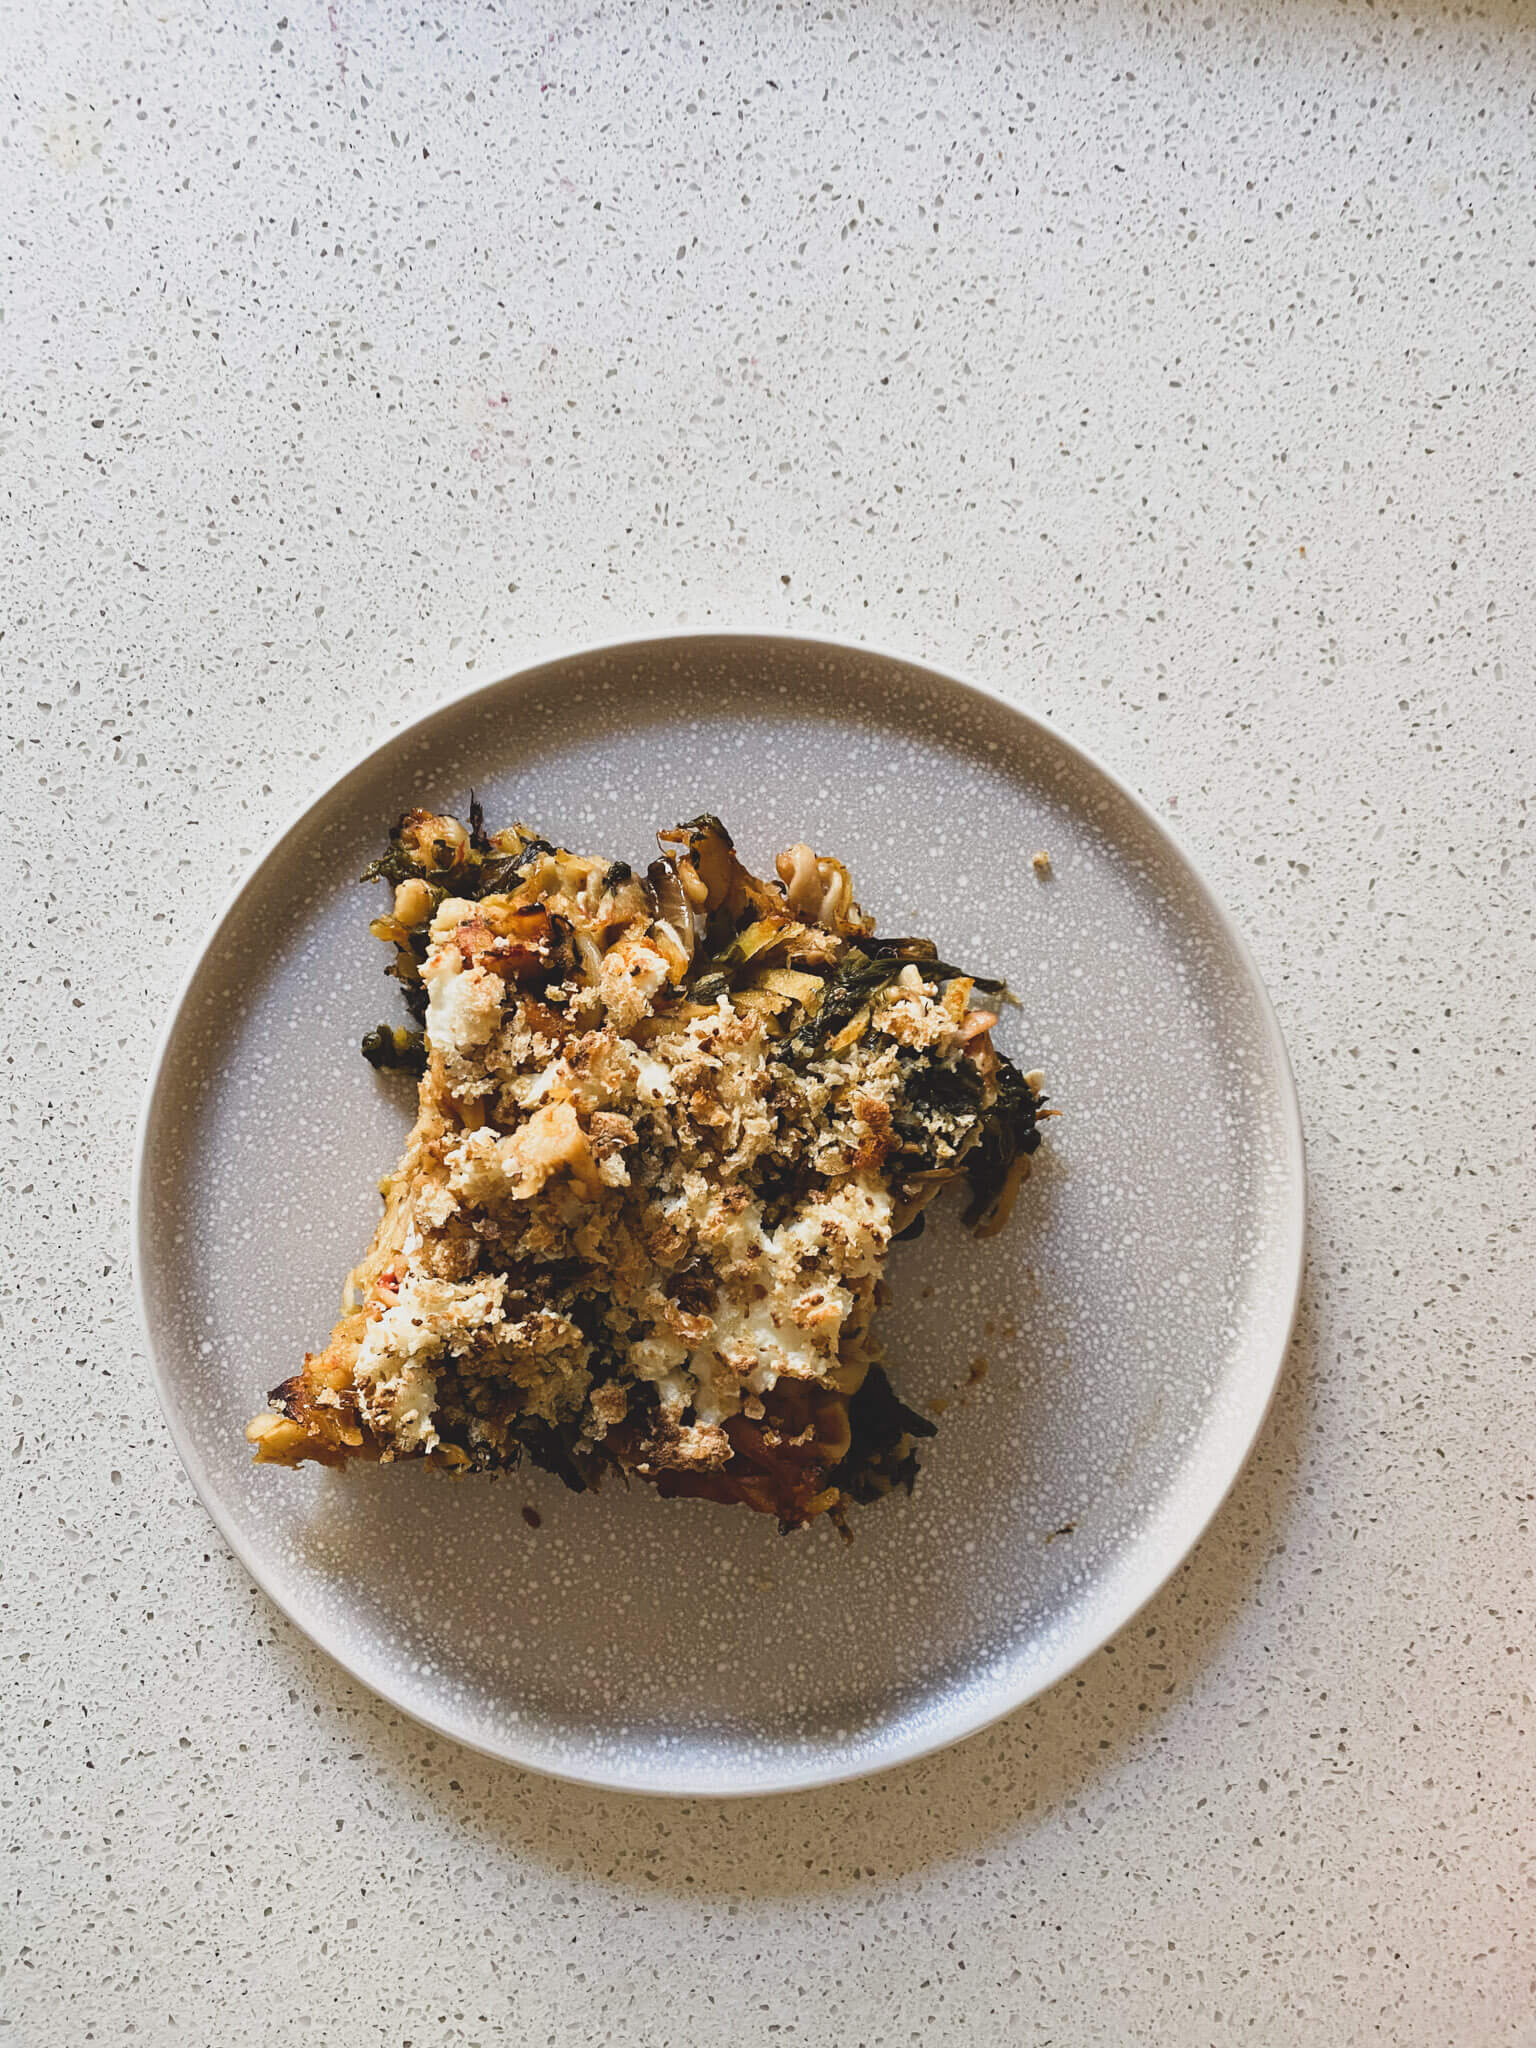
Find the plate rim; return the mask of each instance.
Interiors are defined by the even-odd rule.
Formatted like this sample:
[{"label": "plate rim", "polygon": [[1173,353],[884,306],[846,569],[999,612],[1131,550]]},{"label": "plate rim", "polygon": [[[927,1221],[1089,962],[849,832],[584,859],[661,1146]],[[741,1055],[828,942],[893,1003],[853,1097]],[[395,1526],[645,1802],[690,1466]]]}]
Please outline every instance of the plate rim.
[{"label": "plate rim", "polygon": [[[285,1618],[347,1675],[412,1722],[502,1764],[592,1788],[660,1798],[754,1798],[856,1781],[919,1760],[993,1725],[1057,1685],[1120,1633],[1168,1583],[1204,1537],[1246,1467],[1272,1407],[1298,1320],[1305,1263],[1308,1196],[1304,1131],[1294,1073],[1278,1016],[1248,941],[1179,836],[1119,774],[1057,726],[984,684],[975,683],[930,661],[873,642],[787,628],[701,625],[562,644],[538,652],[493,678],[455,690],[369,743],[326,780],[264,843],[235,882],[186,966],[155,1039],[138,1111],[129,1190],[129,1234],[135,1303],[152,1382],[168,1432],[199,1500],[242,1568]],[[383,752],[457,709],[562,663],[704,640],[777,643],[895,663],[1002,711],[1099,774],[1175,859],[1227,943],[1253,996],[1276,1083],[1290,1171],[1284,1198],[1289,1301],[1268,1370],[1245,1396],[1232,1462],[1197,1491],[1191,1520],[1147,1562],[1124,1573],[1129,1586],[1116,1604],[1000,1699],[994,1693],[944,1719],[941,1729],[916,1732],[873,1759],[842,1761],[834,1750],[821,1763],[768,1765],[751,1783],[674,1778],[651,1769],[642,1780],[617,1769],[565,1767],[523,1752],[515,1742],[486,1742],[402,1699],[390,1685],[329,1643],[296,1602],[278,1589],[221,1500],[180,1417],[152,1324],[145,1273],[150,1260],[148,1152],[168,1055],[186,1004],[207,957],[267,864],[346,781]]]}]

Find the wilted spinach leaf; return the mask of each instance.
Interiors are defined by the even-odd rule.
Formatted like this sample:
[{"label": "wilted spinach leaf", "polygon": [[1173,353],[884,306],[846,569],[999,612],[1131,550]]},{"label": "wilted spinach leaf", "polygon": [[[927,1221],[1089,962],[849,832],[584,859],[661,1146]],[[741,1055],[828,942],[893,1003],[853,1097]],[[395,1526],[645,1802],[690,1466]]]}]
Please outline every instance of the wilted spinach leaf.
[{"label": "wilted spinach leaf", "polygon": [[1031,1155],[1042,1141],[1036,1123],[1041,1104],[1015,1065],[1004,1056],[1000,1056],[997,1098],[974,1148],[967,1154],[964,1165],[971,1195],[962,1219],[968,1229],[986,1225],[1004,1197],[1021,1156]]},{"label": "wilted spinach leaf", "polygon": [[919,937],[891,937],[882,939],[868,938],[861,941],[861,946],[874,956],[895,958],[900,964],[916,964],[925,979],[941,982],[957,979],[970,979],[981,993],[1006,994],[1006,981],[974,974],[938,959],[933,941]]},{"label": "wilted spinach leaf", "polygon": [[361,1042],[361,1049],[366,1059],[379,1071],[403,1071],[419,1077],[425,1071],[426,1059],[424,1036],[420,1031],[408,1031],[380,1024],[365,1034]]},{"label": "wilted spinach leaf", "polygon": [[882,1497],[899,1483],[910,1491],[918,1469],[917,1453],[908,1440],[935,1436],[936,1424],[907,1407],[897,1397],[883,1368],[874,1364],[850,1402],[850,1449],[828,1478],[860,1504]]},{"label": "wilted spinach leaf", "polygon": [[896,977],[904,963],[895,958],[872,958],[858,948],[848,952],[827,984],[820,1006],[785,1043],[784,1056],[797,1068],[808,1063],[826,1041],[853,1020],[874,995]]},{"label": "wilted spinach leaf", "polygon": [[536,1466],[557,1476],[569,1490],[580,1494],[588,1490],[588,1481],[576,1463],[570,1446],[556,1429],[542,1421],[529,1421],[519,1429],[518,1434],[531,1460]]}]

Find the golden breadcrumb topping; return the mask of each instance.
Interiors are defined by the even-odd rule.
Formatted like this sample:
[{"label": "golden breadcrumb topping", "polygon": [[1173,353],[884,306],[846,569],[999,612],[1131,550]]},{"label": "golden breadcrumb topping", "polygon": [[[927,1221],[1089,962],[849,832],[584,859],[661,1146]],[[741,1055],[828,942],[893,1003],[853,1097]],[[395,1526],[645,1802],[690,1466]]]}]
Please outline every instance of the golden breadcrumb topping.
[{"label": "golden breadcrumb topping", "polygon": [[248,1431],[261,1462],[425,1457],[452,1468],[503,1468],[527,1453],[580,1489],[613,1467],[660,1487],[773,1511],[787,1528],[912,1479],[912,1438],[933,1431],[891,1392],[870,1330],[889,1247],[948,1179],[970,1180],[969,1223],[998,1228],[1038,1141],[1039,1092],[990,1043],[1000,989],[945,965],[927,940],[877,940],[841,863],[799,844],[779,856],[771,883],[749,873],[720,822],[707,816],[658,835],[662,855],[648,870],[562,851],[521,826],[488,836],[475,806],[469,821],[411,812],[371,872],[394,885],[392,909],[374,922],[422,1030],[371,1032],[363,1047],[375,1064],[420,1069],[418,1116],[401,1162],[383,1185],[385,1213],[329,1344],[278,1390]]}]

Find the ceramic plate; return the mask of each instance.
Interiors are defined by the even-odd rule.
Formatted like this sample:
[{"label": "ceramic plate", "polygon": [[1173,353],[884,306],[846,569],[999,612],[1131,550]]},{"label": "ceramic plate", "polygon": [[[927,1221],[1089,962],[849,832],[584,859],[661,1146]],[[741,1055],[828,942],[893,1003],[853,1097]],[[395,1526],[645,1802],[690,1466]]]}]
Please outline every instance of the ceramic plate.
[{"label": "ceramic plate", "polygon": [[[193,1482],[233,1549],[280,1608],[351,1672],[419,1720],[495,1756],[589,1783],[675,1794],[762,1792],[854,1776],[915,1756],[978,1728],[1054,1682],[1123,1624],[1182,1560],[1240,1470],[1272,1394],[1295,1312],[1305,1187],[1295,1092],[1275,1019],[1245,946],[1179,848],[1133,795],[1052,729],[935,670],[849,645],[766,635],[699,634],[622,643],[551,660],[448,704],[388,741],[321,795],[262,860],[209,937],[165,1032],[144,1109],[135,1193],[138,1279],[160,1396]],[[570,846],[646,861],[652,827],[709,808],[724,817],[751,866],[802,836],[845,858],[883,930],[931,933],[944,955],[1006,977],[1022,999],[998,1035],[1061,1109],[1005,1234],[978,1245],[958,1228],[952,1195],[892,1258],[883,1342],[905,1399],[943,1412],[916,1488],[857,1515],[850,1545],[827,1523],[786,1539],[764,1517],[615,1486],[578,1498],[538,1471],[452,1482],[421,1469],[254,1469],[242,1425],[329,1327],[412,1113],[407,1089],[362,1062],[360,1034],[394,1009],[358,875],[403,807],[463,810],[472,784],[493,823],[519,817]]]}]

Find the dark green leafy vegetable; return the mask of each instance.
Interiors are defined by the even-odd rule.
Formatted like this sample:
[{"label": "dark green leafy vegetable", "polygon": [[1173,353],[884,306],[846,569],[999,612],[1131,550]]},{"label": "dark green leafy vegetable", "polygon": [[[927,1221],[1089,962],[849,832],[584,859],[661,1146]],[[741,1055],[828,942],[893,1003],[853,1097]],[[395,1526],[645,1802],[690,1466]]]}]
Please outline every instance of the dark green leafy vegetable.
[{"label": "dark green leafy vegetable", "polygon": [[971,1194],[962,1219],[966,1226],[987,1235],[1005,1219],[1016,1188],[1027,1170],[1029,1157],[1042,1141],[1036,1123],[1042,1104],[1012,1061],[1000,1055],[996,1100],[975,1146],[966,1156],[964,1167]]},{"label": "dark green leafy vegetable", "polygon": [[[364,871],[362,881],[381,879],[394,886],[410,878],[441,882],[467,865],[463,846],[468,837],[457,823],[420,810],[405,812],[391,828],[387,850]],[[452,825],[453,832],[443,836],[427,836],[429,829],[439,823]]]},{"label": "dark green leafy vegetable", "polygon": [[491,854],[457,888],[457,892],[470,900],[478,900],[488,895],[507,892],[521,880],[526,869],[540,856],[553,854],[556,850],[550,842],[536,838],[527,842],[515,853]]},{"label": "dark green leafy vegetable", "polygon": [[938,959],[933,941],[918,937],[893,937],[883,939],[867,938],[861,941],[862,948],[876,957],[893,957],[901,964],[916,964],[926,979],[941,982],[956,979],[970,979],[982,993],[1007,995],[1005,980],[973,974]]},{"label": "dark green leafy vegetable", "polygon": [[734,842],[730,834],[716,815],[706,812],[684,822],[680,829],[690,833],[714,832],[723,840],[727,848],[734,848]]},{"label": "dark green leafy vegetable", "polygon": [[426,1055],[423,1033],[380,1024],[365,1034],[361,1042],[361,1049],[366,1059],[379,1071],[403,1071],[419,1077],[425,1071]]},{"label": "dark green leafy vegetable", "polygon": [[516,851],[496,853],[484,828],[483,808],[471,794],[467,855],[460,853],[448,839],[433,840],[429,859],[412,852],[405,843],[405,827],[423,814],[407,812],[391,830],[388,848],[363,871],[362,881],[382,880],[393,886],[415,878],[431,885],[436,902],[449,892],[473,901],[516,885],[526,867],[539,855],[555,853],[552,843],[539,837],[525,842]]},{"label": "dark green leafy vegetable", "polygon": [[822,1002],[785,1044],[784,1055],[795,1066],[805,1066],[827,1041],[854,1019],[871,998],[893,981],[906,964],[916,964],[927,979],[939,981],[968,977],[982,992],[1007,994],[1005,984],[994,979],[964,975],[962,971],[934,958],[932,942],[918,938],[880,940],[867,938],[848,951],[827,983]]},{"label": "dark green leafy vegetable", "polygon": [[893,1125],[903,1144],[908,1169],[931,1170],[951,1161],[970,1135],[978,1117],[985,1084],[973,1063],[964,1057],[950,1067],[923,1052],[903,1048],[897,1053],[903,1080],[902,1095],[894,1110]]},{"label": "dark green leafy vegetable", "polygon": [[359,879],[363,882],[382,880],[393,886],[411,878],[424,878],[424,872],[400,843],[397,836],[392,834],[391,842],[384,853],[368,865]]},{"label": "dark green leafy vegetable", "polygon": [[570,1448],[556,1429],[541,1421],[529,1421],[519,1429],[518,1434],[532,1462],[538,1467],[558,1477],[569,1490],[581,1494],[589,1489],[589,1482],[578,1466]]},{"label": "dark green leafy vegetable", "polygon": [[428,992],[420,976],[420,964],[413,945],[410,950],[398,949],[383,972],[400,984],[408,1012],[418,1025],[424,1024],[428,1003]]},{"label": "dark green leafy vegetable", "polygon": [[704,921],[703,950],[713,959],[723,958],[736,937],[736,926],[728,909],[722,905],[706,914]]},{"label": "dark green leafy vegetable", "polygon": [[973,1062],[963,1058],[950,1065],[916,1054],[899,1055],[904,1071],[904,1090],[907,1101],[927,1111],[943,1111],[961,1117],[973,1114],[979,1107],[984,1091],[984,1082]]},{"label": "dark green leafy vegetable", "polygon": [[804,1066],[815,1056],[826,1040],[852,1021],[866,1004],[900,972],[903,962],[896,958],[873,958],[857,948],[847,953],[828,982],[820,1006],[785,1043],[784,1054],[793,1066]]},{"label": "dark green leafy vegetable", "polygon": [[899,1401],[883,1368],[873,1364],[849,1404],[850,1449],[828,1479],[861,1505],[880,1498],[899,1483],[911,1491],[918,1469],[918,1459],[910,1439],[932,1437],[937,1433],[935,1424]]}]

